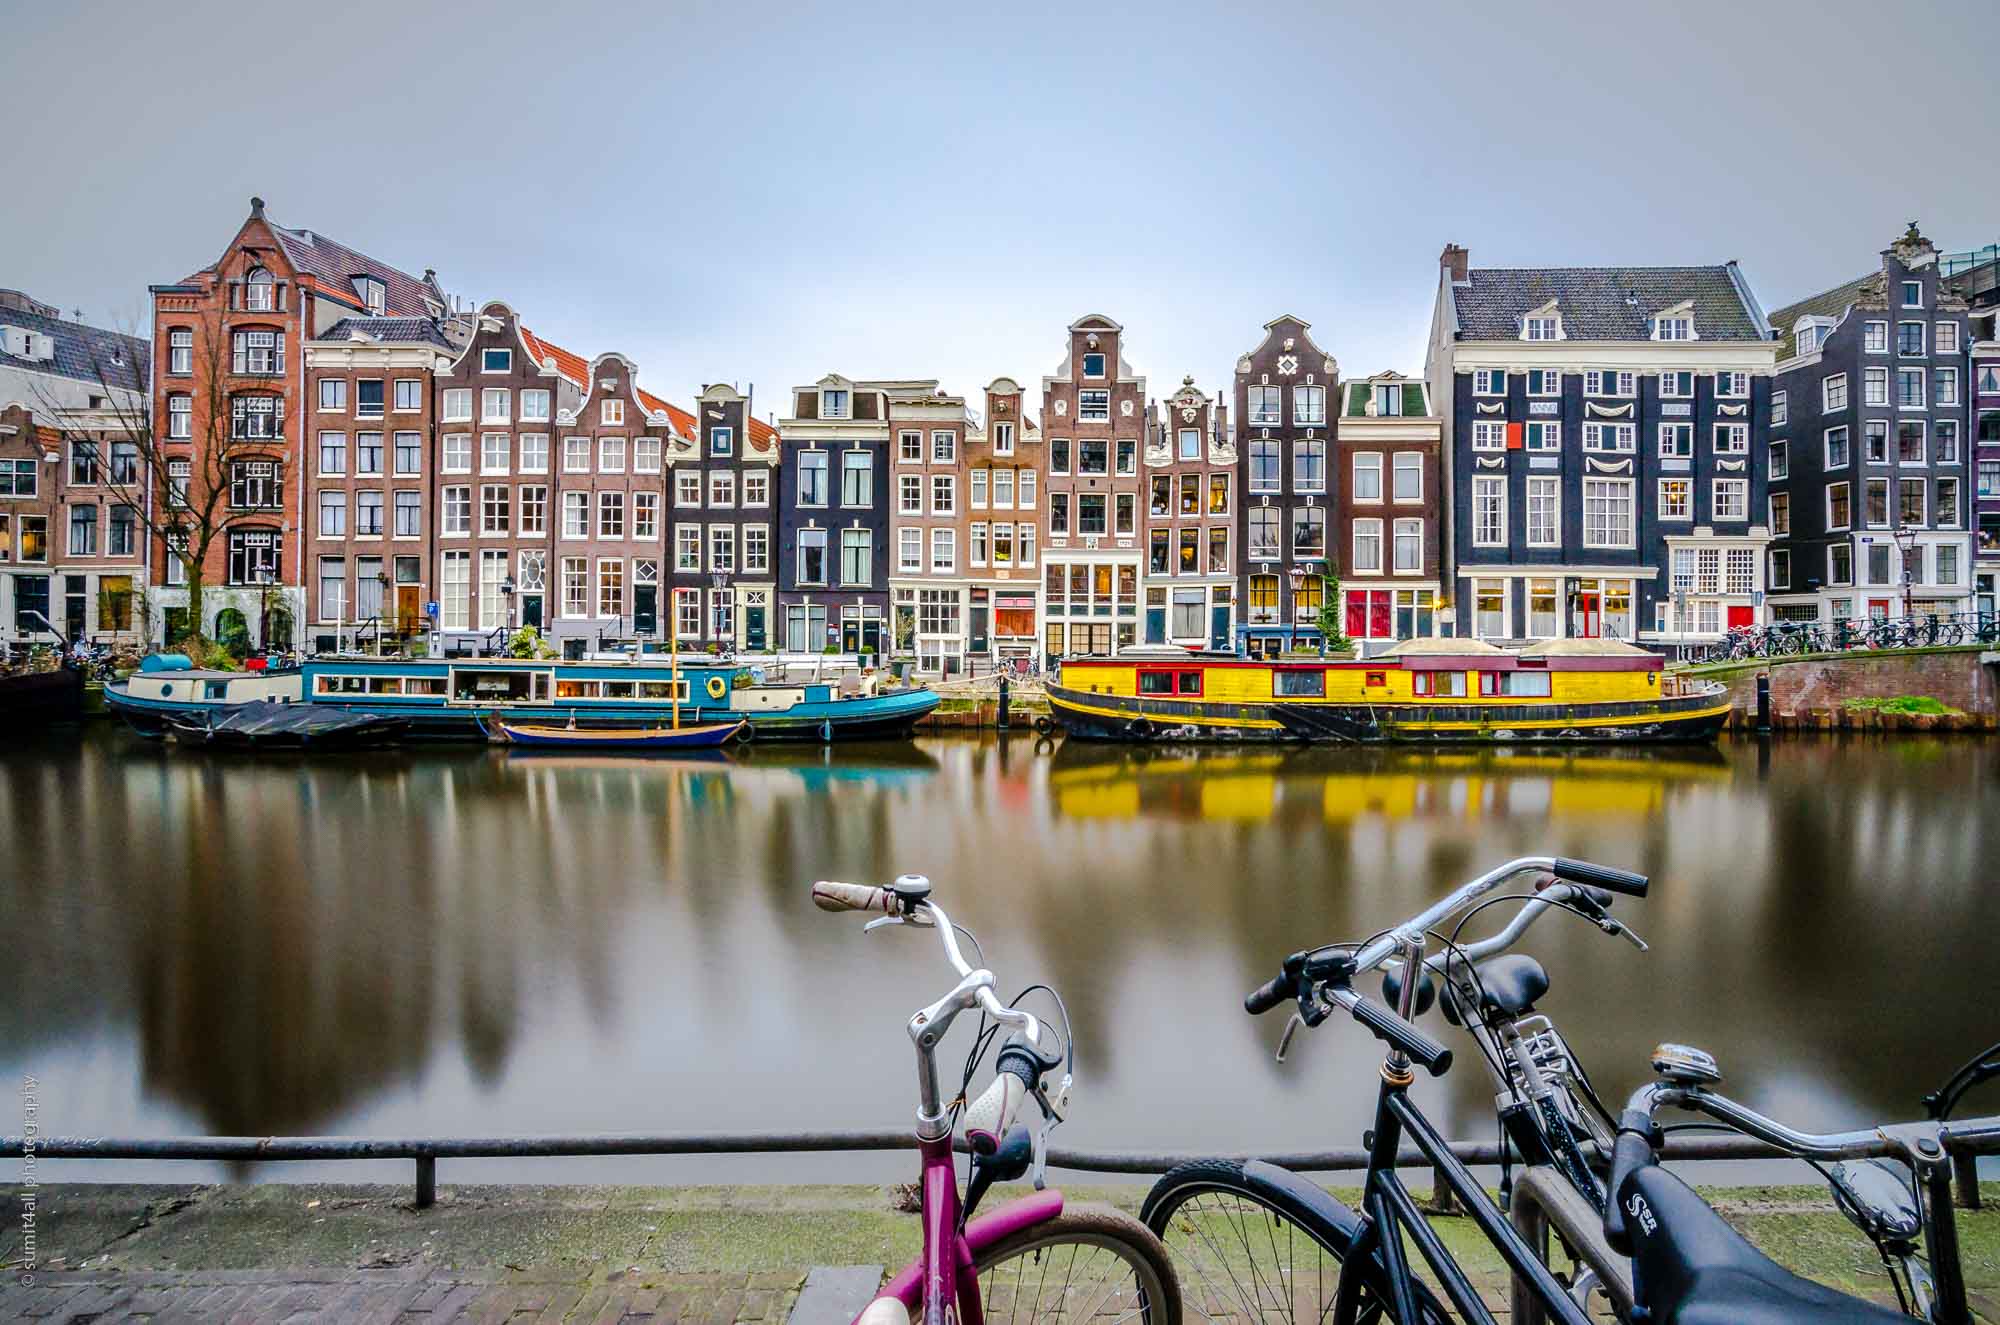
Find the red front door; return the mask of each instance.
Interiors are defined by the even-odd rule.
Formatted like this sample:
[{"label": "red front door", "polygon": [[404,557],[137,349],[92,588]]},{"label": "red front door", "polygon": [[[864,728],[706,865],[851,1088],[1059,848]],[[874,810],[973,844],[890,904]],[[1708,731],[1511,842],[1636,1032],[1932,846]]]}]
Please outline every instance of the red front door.
[{"label": "red front door", "polygon": [[1600,594],[1593,592],[1584,592],[1576,595],[1576,629],[1578,637],[1593,638],[1600,636]]},{"label": "red front door", "polygon": [[1727,609],[1726,625],[1729,630],[1746,629],[1753,625],[1753,608],[1747,605],[1729,605]]}]

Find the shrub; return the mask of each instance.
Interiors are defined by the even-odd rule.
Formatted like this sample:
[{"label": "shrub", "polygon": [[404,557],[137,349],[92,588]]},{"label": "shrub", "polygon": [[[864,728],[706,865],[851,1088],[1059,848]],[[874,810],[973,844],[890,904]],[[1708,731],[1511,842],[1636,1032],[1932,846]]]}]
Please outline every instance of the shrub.
[{"label": "shrub", "polygon": [[1844,700],[1844,707],[1851,710],[1907,715],[1957,715],[1962,712],[1930,696],[1903,695],[1894,697],[1866,697]]}]

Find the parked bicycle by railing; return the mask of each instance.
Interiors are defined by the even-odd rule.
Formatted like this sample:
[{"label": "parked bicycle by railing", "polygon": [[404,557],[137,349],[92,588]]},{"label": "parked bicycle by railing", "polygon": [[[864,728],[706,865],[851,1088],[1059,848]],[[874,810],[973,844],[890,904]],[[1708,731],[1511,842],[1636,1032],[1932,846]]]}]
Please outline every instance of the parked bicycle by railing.
[{"label": "parked bicycle by railing", "polygon": [[[886,888],[835,882],[814,883],[812,899],[823,910],[877,913],[865,928],[912,926],[933,928],[959,981],[948,994],[911,1016],[907,1029],[917,1053],[918,1106],[916,1132],[921,1158],[923,1253],[889,1283],[856,1319],[856,1325],[981,1324],[986,1318],[1179,1325],[1182,1299],[1177,1275],[1159,1240],[1134,1218],[1108,1206],[1072,1203],[1043,1186],[1047,1136],[1065,1115],[1074,1071],[1074,1045],[1061,999],[1048,986],[1032,985],[1010,1004],[999,1001],[992,972],[967,964],[956,937],[962,933],[979,954],[977,940],[932,900],[930,882],[920,875],[904,875]],[[939,1086],[938,1047],[959,1015],[977,1009],[981,1018],[953,1099],[945,1100]],[[970,1216],[993,1183],[1014,1181],[1031,1175],[1037,1192],[975,1219]],[[968,1105],[965,1094],[991,1042],[1003,1028],[1010,1032],[996,1055],[994,1081]],[[1060,1034],[1019,1004],[1037,990],[1053,1001],[1064,1024]],[[960,1122],[973,1157],[962,1200],[953,1157],[953,1135]],[[1029,1099],[1039,1108],[1039,1126],[1016,1120]],[[1052,1093],[1046,1079],[1061,1072]]]},{"label": "parked bicycle by railing", "polygon": [[1699,664],[1839,652],[1857,649],[1893,649],[2000,643],[2000,618],[1991,613],[1969,613],[1921,615],[1904,618],[1871,617],[1799,622],[1779,621],[1760,627],[1737,627],[1710,645],[1689,647],[1683,654],[1687,662]]}]

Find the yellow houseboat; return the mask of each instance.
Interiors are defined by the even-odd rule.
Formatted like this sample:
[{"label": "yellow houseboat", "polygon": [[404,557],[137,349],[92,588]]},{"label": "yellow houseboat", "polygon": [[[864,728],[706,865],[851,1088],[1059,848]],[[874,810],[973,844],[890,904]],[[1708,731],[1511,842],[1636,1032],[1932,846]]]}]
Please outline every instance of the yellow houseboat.
[{"label": "yellow houseboat", "polygon": [[1048,693],[1052,721],[1074,737],[1099,740],[1167,742],[1308,742],[1525,743],[1709,741],[1717,735],[1731,708],[1724,686],[1665,675],[1660,656],[1612,640],[1554,640],[1515,653],[1477,641],[1445,638],[1411,640],[1378,657],[1361,660],[1258,660],[1148,646],[1113,657],[1066,660]]}]

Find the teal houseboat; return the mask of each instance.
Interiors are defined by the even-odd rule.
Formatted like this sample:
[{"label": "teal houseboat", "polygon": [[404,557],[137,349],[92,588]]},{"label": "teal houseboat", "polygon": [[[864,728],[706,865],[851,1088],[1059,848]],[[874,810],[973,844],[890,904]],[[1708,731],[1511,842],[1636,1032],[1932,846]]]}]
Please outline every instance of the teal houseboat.
[{"label": "teal houseboat", "polygon": [[910,736],[917,721],[937,706],[940,698],[928,688],[888,686],[871,677],[845,683],[765,684],[735,665],[610,661],[528,661],[509,659],[389,659],[341,657],[310,660],[297,668],[264,673],[195,670],[182,659],[150,659],[141,671],[106,688],[107,704],[142,735],[162,736],[168,715],[197,716],[216,707],[261,700],[307,703],[406,719],[411,739],[485,740],[482,723],[494,718],[590,728],[657,727],[679,720],[684,725],[743,720],[754,739],[818,742],[848,739],[898,739]]}]

